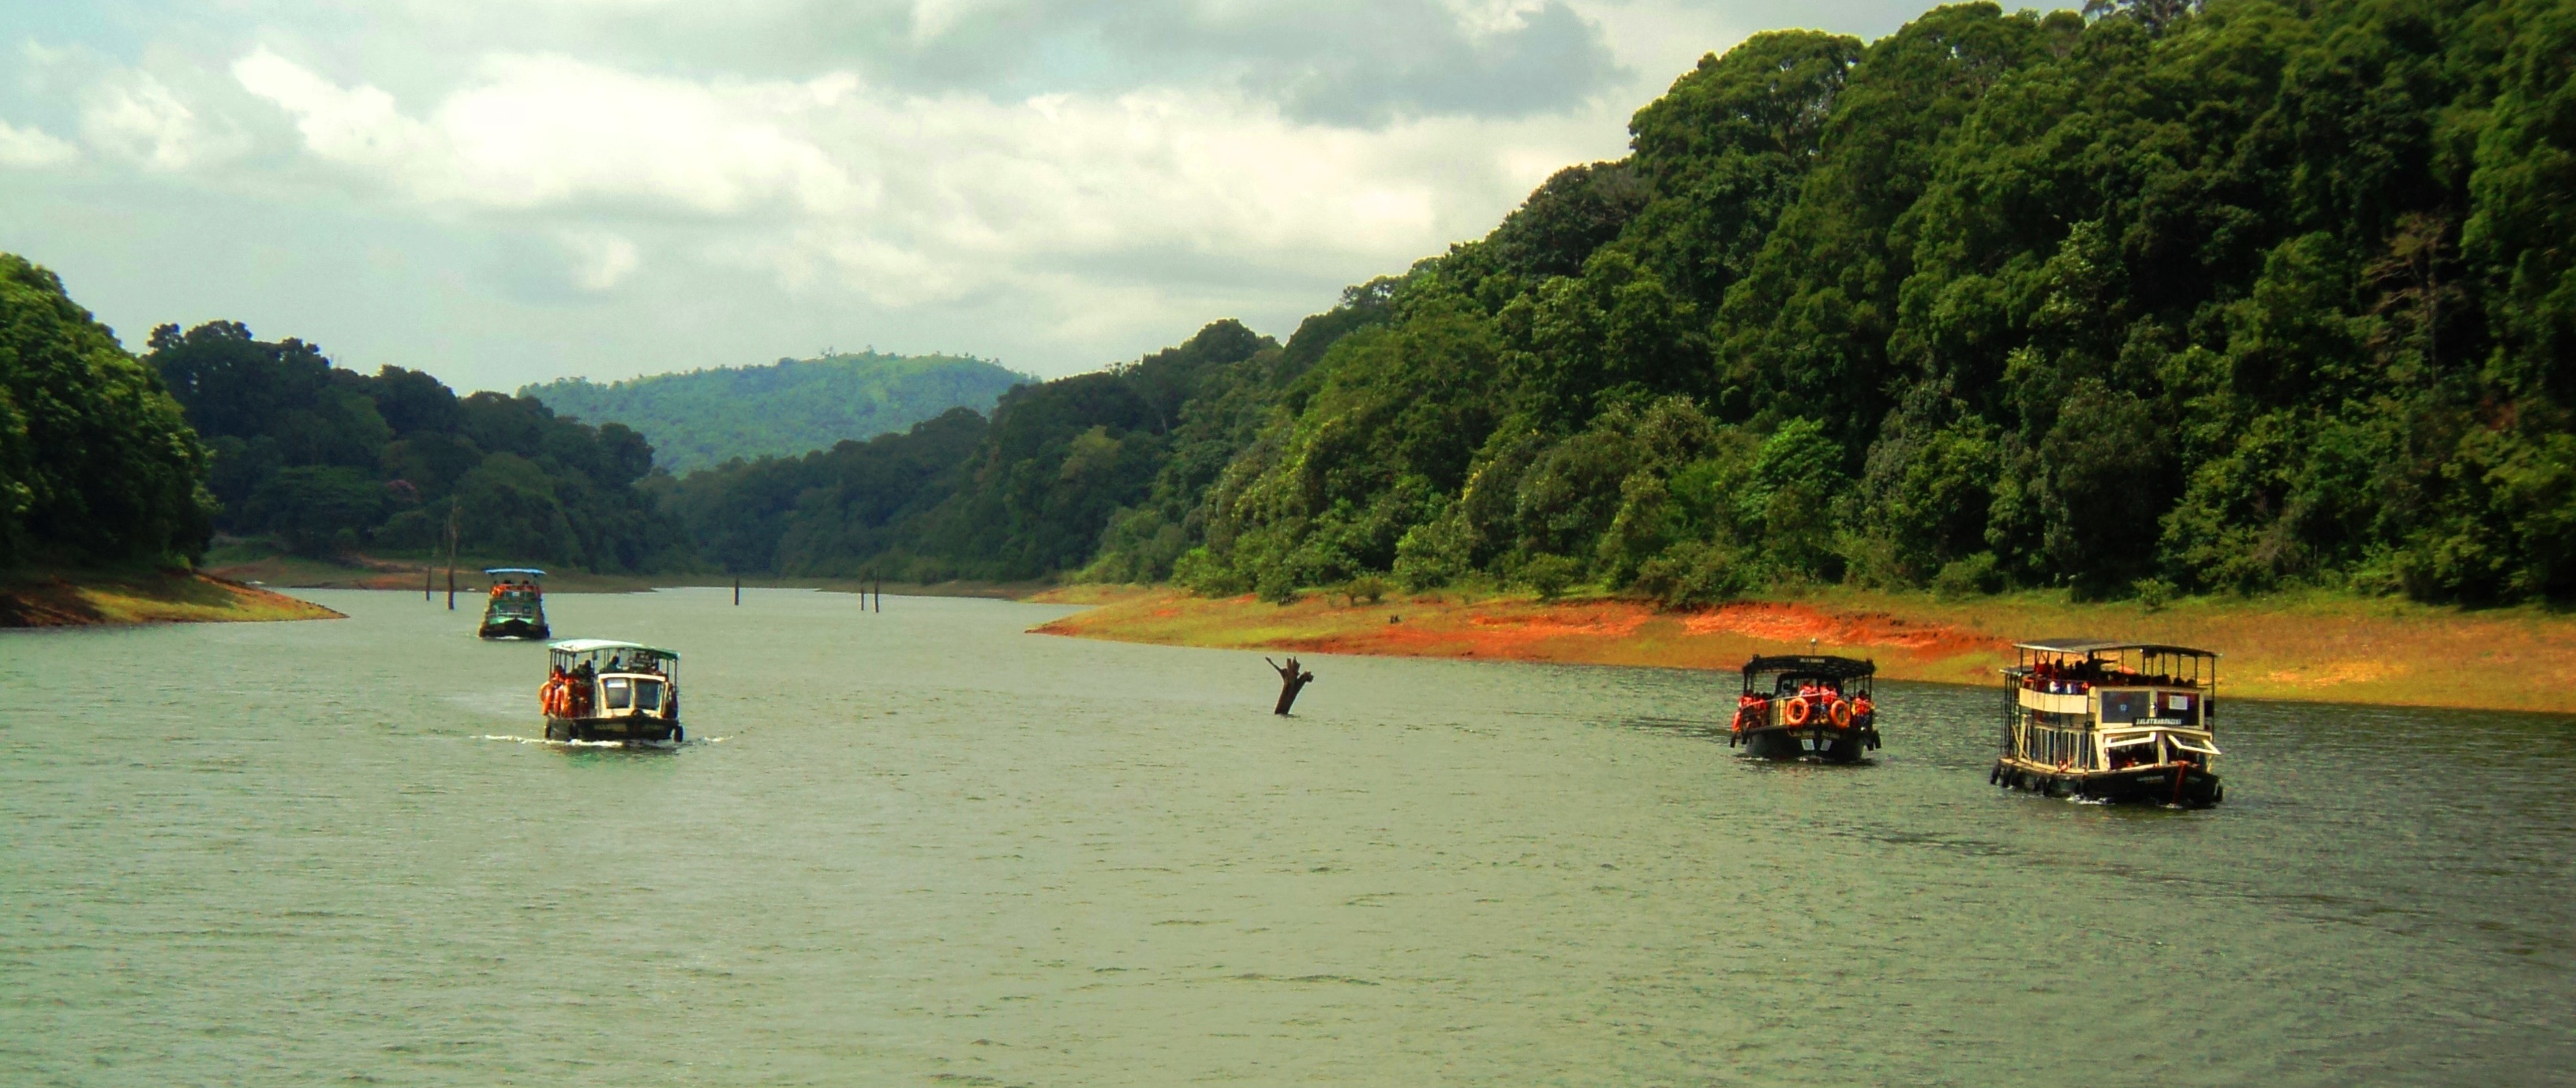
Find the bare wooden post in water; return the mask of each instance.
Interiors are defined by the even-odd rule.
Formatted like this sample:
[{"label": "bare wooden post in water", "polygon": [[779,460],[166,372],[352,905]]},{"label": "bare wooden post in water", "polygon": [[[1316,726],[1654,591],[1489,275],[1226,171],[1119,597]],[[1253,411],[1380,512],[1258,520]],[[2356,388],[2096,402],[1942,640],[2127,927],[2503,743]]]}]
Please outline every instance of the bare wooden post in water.
[{"label": "bare wooden post in water", "polygon": [[447,608],[451,611],[455,611],[455,567],[459,533],[457,500],[451,499],[451,512],[447,532],[449,543],[447,562]]},{"label": "bare wooden post in water", "polygon": [[876,575],[872,572],[875,602],[874,611],[878,613],[882,613],[882,580],[881,575]]},{"label": "bare wooden post in water", "polygon": [[1303,686],[1313,681],[1315,677],[1313,673],[1301,671],[1297,658],[1290,656],[1284,666],[1265,657],[1265,661],[1281,675],[1283,686],[1273,713],[1284,717],[1289,714],[1292,706]]},{"label": "bare wooden post in water", "polygon": [[741,598],[741,580],[738,574],[734,582],[733,597],[733,605],[739,607]]}]

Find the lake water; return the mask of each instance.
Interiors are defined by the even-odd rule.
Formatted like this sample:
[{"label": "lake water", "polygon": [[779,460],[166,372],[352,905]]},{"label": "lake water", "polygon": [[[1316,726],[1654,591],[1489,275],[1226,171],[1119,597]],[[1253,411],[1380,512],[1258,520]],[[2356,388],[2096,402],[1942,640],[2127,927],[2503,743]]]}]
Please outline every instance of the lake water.
[{"label": "lake water", "polygon": [[659,754],[533,744],[542,648],[473,640],[472,617],[395,593],[313,592],[349,621],[0,634],[0,1084],[1388,1084],[2576,1084],[2576,727],[2567,718],[2224,702],[2227,804],[2209,812],[2100,809],[1990,788],[1999,695],[1989,690],[1883,684],[1884,751],[1859,768],[1747,763],[1712,728],[1733,705],[1733,674],[1318,657],[1295,719],[1267,714],[1278,683],[1258,655],[1086,642],[1020,633],[1067,610],[989,601],[897,598],[875,615],[846,595],[714,590],[553,598],[558,633],[660,642],[681,650],[691,745]]}]

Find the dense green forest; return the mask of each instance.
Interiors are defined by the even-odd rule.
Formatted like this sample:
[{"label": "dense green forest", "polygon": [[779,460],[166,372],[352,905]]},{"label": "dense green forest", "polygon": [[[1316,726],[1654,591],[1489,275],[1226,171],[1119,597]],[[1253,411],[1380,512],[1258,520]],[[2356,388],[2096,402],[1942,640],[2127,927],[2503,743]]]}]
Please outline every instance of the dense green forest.
[{"label": "dense green forest", "polygon": [[217,321],[182,331],[170,324],[153,330],[145,359],[213,455],[207,486],[220,505],[215,528],[240,535],[266,534],[295,552],[324,556],[363,549],[425,553],[445,545],[451,523],[461,552],[617,572],[688,567],[688,545],[640,482],[652,471],[652,449],[636,431],[613,422],[596,428],[558,416],[536,400],[482,391],[462,398],[430,375],[387,365],[372,377],[333,366],[317,347],[295,339],[260,341],[240,323]]},{"label": "dense green forest", "polygon": [[900,579],[1031,579],[1079,568],[1091,559],[1113,522],[1133,523],[1140,505],[1168,492],[1175,506],[1187,506],[1251,432],[1253,420],[1219,421],[1224,390],[1267,383],[1280,351],[1235,321],[1213,324],[1186,343],[1110,369],[1012,389],[989,419],[959,408],[901,434],[845,443],[796,459],[768,458],[689,475],[674,489],[669,502],[705,558],[728,570],[843,575],[874,570]]},{"label": "dense green forest", "polygon": [[1275,596],[1384,571],[1415,587],[1477,578],[1553,588],[1586,581],[1691,602],[1797,581],[1975,589],[2063,585],[2092,596],[2327,586],[2476,602],[2576,596],[2576,15],[2564,0],[2374,0],[2345,4],[2148,0],[2042,15],[1975,3],[1937,9],[1875,44],[1807,30],[1766,33],[1702,62],[1632,120],[1632,155],[1561,171],[1487,236],[1359,289],[1276,347],[1222,323],[1173,353],[1007,397],[988,432],[959,416],[860,446],[691,477],[674,495],[694,534],[728,567],[818,573],[885,563],[917,576],[1162,578]]},{"label": "dense green forest", "polygon": [[657,465],[679,474],[739,459],[793,455],[829,447],[843,439],[862,439],[902,430],[959,406],[986,412],[1009,387],[1034,380],[982,359],[938,355],[909,357],[868,351],[857,354],[831,354],[808,360],[781,359],[773,366],[707,369],[600,384],[577,378],[523,387],[518,395],[538,400],[557,413],[597,423],[620,423],[652,437]]},{"label": "dense green forest", "polygon": [[56,275],[15,255],[0,254],[0,572],[18,566],[172,565],[193,562],[208,547],[214,503],[202,487],[207,456],[152,371],[125,352],[112,332],[69,299]]},{"label": "dense green forest", "polygon": [[[1130,364],[1007,391],[988,416],[960,407],[874,439],[666,476],[635,429],[572,422],[530,397],[455,396],[424,374],[339,372],[305,344],[256,342],[237,324],[155,332],[149,362],[207,442],[220,526],[314,549],[425,546],[455,509],[472,550],[604,568],[941,578],[1162,580],[1280,598],[1357,578],[1617,589],[1689,604],[1765,587],[1838,582],[1965,591],[2061,586],[2091,597],[2323,587],[2474,603],[2576,600],[2576,12],[2565,0],[2376,0],[2330,5],[2253,0],[2096,2],[2085,14],[1940,7],[1877,43],[1805,30],[1762,34],[1700,64],[1633,117],[1629,156],[1560,171],[1485,236],[1349,291],[1280,344],[1228,320]],[[148,525],[126,550],[188,552],[209,509],[187,485],[202,456],[153,404],[158,390],[41,274],[20,267],[11,281],[12,400],[0,404],[0,520],[23,551],[42,504],[80,500],[27,465],[25,358],[78,359],[121,389],[92,412],[139,412],[138,434],[171,465],[137,511],[98,510],[99,525]]]}]

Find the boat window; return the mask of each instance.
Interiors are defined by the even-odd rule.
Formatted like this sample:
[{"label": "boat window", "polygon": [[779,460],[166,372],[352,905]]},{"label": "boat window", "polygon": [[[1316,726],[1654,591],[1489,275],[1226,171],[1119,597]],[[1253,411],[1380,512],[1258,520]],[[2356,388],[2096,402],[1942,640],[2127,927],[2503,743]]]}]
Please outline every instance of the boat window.
[{"label": "boat window", "polygon": [[2101,694],[2101,720],[2106,723],[2129,722],[2149,715],[2152,694],[2144,691],[2106,691]]},{"label": "boat window", "polygon": [[635,686],[634,706],[641,712],[654,712],[660,710],[663,687],[659,682],[649,681],[636,681]]},{"label": "boat window", "polygon": [[633,701],[632,683],[627,679],[619,677],[605,679],[603,683],[605,706],[610,709],[627,709]]},{"label": "boat window", "polygon": [[2160,692],[2159,701],[2162,705],[2162,712],[2160,716],[2182,720],[2188,722],[2195,717],[2195,705],[2197,701],[2192,693],[2182,692]]},{"label": "boat window", "polygon": [[2184,750],[2211,756],[2222,754],[2214,746],[2192,738],[2176,735],[2169,735],[2168,738],[2173,745]]}]

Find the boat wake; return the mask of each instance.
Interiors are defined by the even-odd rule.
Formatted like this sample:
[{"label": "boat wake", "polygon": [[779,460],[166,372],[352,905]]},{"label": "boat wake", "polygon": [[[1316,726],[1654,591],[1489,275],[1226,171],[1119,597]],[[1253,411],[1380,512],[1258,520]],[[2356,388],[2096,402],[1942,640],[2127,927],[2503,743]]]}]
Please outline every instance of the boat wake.
[{"label": "boat wake", "polygon": [[487,741],[508,742],[564,748],[599,748],[608,749],[641,748],[670,749],[693,744],[720,744],[732,738],[722,737],[694,739],[676,744],[663,742],[590,741],[584,740],[554,740],[508,735],[487,734],[479,738]]}]

